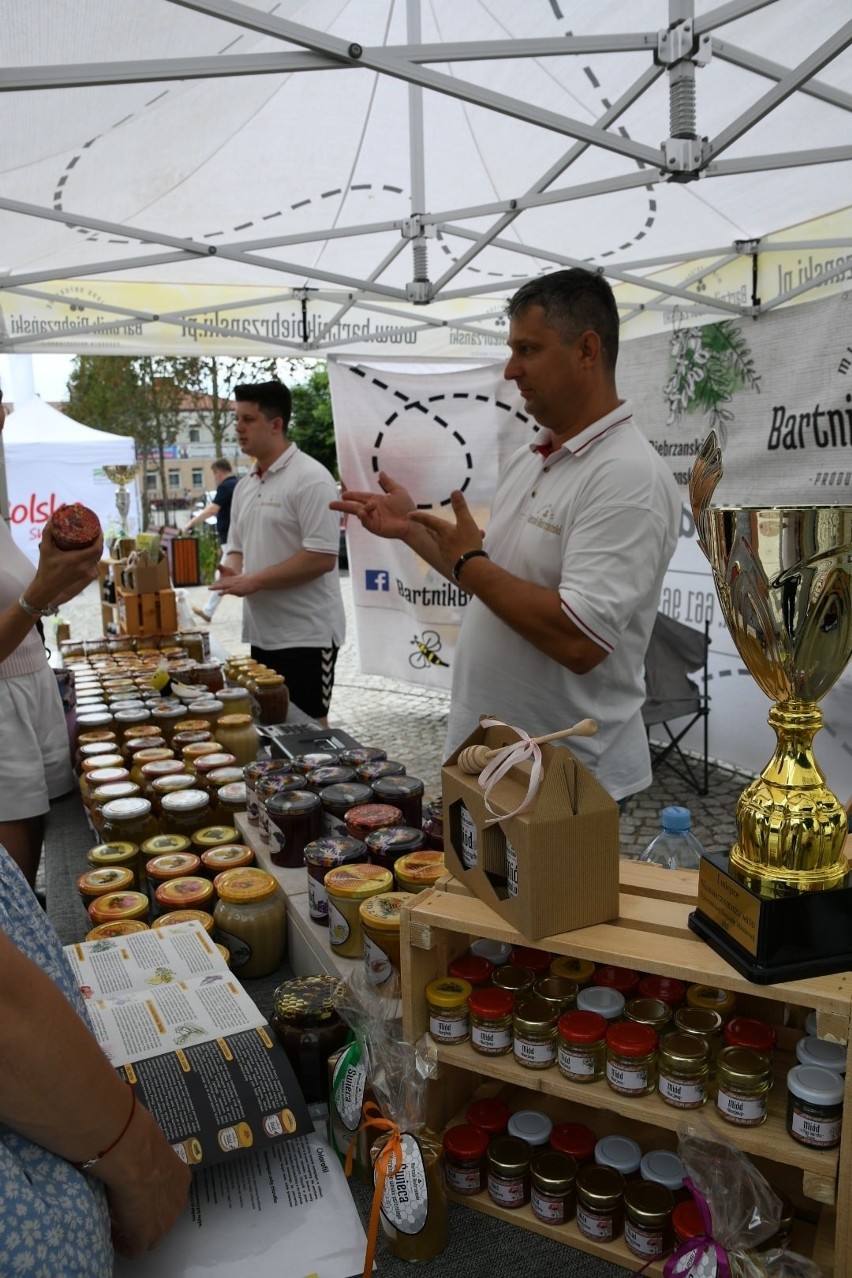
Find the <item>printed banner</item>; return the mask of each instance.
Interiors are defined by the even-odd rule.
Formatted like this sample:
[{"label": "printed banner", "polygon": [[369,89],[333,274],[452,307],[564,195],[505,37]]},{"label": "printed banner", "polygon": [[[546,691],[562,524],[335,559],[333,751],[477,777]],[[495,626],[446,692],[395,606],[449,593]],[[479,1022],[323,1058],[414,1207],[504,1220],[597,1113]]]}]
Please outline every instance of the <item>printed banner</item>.
[{"label": "printed banner", "polygon": [[[660,610],[699,630],[710,619],[710,756],[756,773],[767,763],[775,738],[766,721],[770,704],[744,667],[722,618],[709,566],[698,546],[686,488],[694,457],[711,427],[722,444],[725,473],[714,499],[717,504],[779,505],[852,503],[852,343],[848,294],[752,320],[727,320],[697,328],[682,323],[676,312],[670,332],[622,344],[618,368],[618,390],[633,403],[639,424],[670,467],[684,498],[680,537],[664,586]],[[341,474],[351,489],[375,489],[380,468],[405,485],[422,508],[448,512],[450,490],[463,489],[481,528],[486,527],[496,477],[505,456],[530,437],[534,425],[523,412],[520,399],[497,363],[457,372],[405,372],[329,362]],[[454,645],[467,596],[397,543],[375,539],[351,519],[348,535],[361,669],[437,688],[450,687]],[[852,792],[852,748],[847,743],[852,678],[845,676],[821,704],[826,723],[816,740],[817,759],[843,800]]]}]

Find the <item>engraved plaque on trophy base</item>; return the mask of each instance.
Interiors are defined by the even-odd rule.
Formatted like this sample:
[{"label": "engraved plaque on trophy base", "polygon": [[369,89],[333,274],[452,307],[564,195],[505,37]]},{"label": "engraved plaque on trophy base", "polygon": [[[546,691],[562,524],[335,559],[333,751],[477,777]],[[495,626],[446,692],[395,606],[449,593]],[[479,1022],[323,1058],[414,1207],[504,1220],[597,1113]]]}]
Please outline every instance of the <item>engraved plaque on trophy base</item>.
[{"label": "engraved plaque on trophy base", "polygon": [[726,854],[705,854],[700,865],[697,909],[689,916],[689,927],[734,968],[754,983],[769,984],[833,973],[852,969],[852,887],[800,894],[774,899],[763,899],[735,880],[728,871]]}]

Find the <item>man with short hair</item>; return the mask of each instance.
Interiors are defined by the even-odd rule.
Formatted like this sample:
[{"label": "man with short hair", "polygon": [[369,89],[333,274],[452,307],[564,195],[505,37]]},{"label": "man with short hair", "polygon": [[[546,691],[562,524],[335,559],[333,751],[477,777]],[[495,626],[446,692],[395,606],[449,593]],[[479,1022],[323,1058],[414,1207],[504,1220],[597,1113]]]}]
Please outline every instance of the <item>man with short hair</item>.
[{"label": "man with short hair", "polygon": [[243,639],[251,644],[251,656],[285,676],[292,700],[322,726],[327,726],[337,652],[345,637],[345,619],[338,572],[339,523],[329,507],[338,490],[329,471],[287,438],[292,401],[287,387],[277,380],[235,387],[237,433],[242,451],[256,459],[252,470],[240,480],[233,496],[227,554],[212,590],[243,597]]},{"label": "man with short hair", "polygon": [[[220,458],[212,463],[212,472],[217,485],[213,498],[209,504],[186,524],[184,531],[189,531],[215,515],[220,548],[219,563],[227,552],[227,547],[233,491],[238,481],[232,470],[230,462],[225,458]],[[194,606],[192,612],[209,623],[221,601],[221,594],[211,591],[205,605],[201,607]]]},{"label": "man with short hair", "polygon": [[575,268],[526,282],[508,303],[510,357],[503,376],[517,384],[527,410],[543,429],[510,457],[499,479],[484,540],[460,491],[451,493],[453,523],[417,509],[410,494],[383,472],[378,475],[383,494],[347,492],[332,507],[357,516],[371,533],[401,540],[470,596],[455,652],[447,750],[455,749],[487,712],[538,736],[591,716],[600,724],[596,738],[572,738],[571,749],[618,801],[651,784],[650,754],[640,712],[644,699],[644,658],[659,603],[664,574],[677,541],[681,504],[674,478],[634,421],[630,404],[618,396],[615,379],[620,321],[611,288],[599,273]]}]

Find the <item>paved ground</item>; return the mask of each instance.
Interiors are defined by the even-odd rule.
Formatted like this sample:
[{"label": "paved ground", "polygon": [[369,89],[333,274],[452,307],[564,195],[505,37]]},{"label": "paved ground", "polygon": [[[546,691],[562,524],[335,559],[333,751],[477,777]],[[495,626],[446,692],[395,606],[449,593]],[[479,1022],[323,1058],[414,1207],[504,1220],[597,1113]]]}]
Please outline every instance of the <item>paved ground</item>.
[{"label": "paved ground", "polygon": [[[427,799],[440,795],[440,769],[448,705],[448,694],[428,691],[387,678],[362,674],[358,668],[354,637],[351,588],[347,573],[342,578],[349,637],[339,656],[330,722],[347,730],[364,744],[381,746],[405,764],[409,773],[424,780]],[[666,804],[681,803],[692,809],[694,833],[707,850],[728,850],[734,838],[734,809],[737,798],[749,779],[725,766],[712,766],[708,796],[700,797],[664,767],[656,775],[654,785],[633,799],[621,821],[623,854],[636,857],[659,830],[659,813]],[[95,584],[82,595],[63,607],[63,615],[71,626],[72,638],[82,639],[101,635],[101,614]],[[248,652],[240,637],[241,600],[225,597],[210,627],[211,635],[227,653]],[[186,606],[203,603],[207,597],[206,588],[185,589]]]}]

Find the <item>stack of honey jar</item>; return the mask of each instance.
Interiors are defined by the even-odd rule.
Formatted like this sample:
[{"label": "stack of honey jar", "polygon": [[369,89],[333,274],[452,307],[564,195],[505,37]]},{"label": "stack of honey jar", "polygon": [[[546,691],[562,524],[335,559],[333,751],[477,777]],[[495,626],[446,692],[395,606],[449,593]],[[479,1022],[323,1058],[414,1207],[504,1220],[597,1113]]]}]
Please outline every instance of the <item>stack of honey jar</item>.
[{"label": "stack of honey jar", "polygon": [[441,804],[423,805],[424,784],[378,747],[358,746],[335,753],[308,753],[290,760],[260,760],[245,768],[247,819],[270,849],[271,861],[285,868],[307,867],[309,916],[318,927],[327,927],[331,946],[340,957],[364,957],[366,980],[378,987],[399,974],[400,909],[415,893],[433,885],[444,872]]},{"label": "stack of honey jar", "polygon": [[[725,990],[584,960],[489,940],[478,940],[426,989],[430,1034],[436,1042],[450,1046],[466,1043],[481,1056],[513,1055],[518,1065],[531,1070],[557,1069],[569,1082],[607,1087],[622,1097],[641,1098],[656,1093],[664,1104],[692,1111],[712,1100],[719,1118],[742,1127],[764,1123],[776,1068],[777,1029],[772,1023],[737,1011],[734,995]],[[552,1143],[547,1116],[540,1115],[531,1128],[540,1134],[547,1126],[548,1138],[519,1142],[520,1131],[509,1131],[510,1144],[487,1145],[465,1125],[447,1130],[445,1144],[448,1186],[458,1193],[487,1192],[504,1207],[531,1201],[534,1214],[551,1223],[574,1217],[583,1236],[598,1240],[623,1234],[630,1251],[644,1259],[664,1255],[672,1244],[678,1184],[640,1188],[636,1179],[642,1154],[635,1142],[619,1137],[629,1158],[612,1164],[608,1172],[586,1170],[578,1149]],[[815,1017],[795,1044],[796,1062],[787,1072],[787,1131],[798,1142],[824,1150],[839,1145],[846,1056],[842,1046],[816,1038]],[[466,1150],[471,1164],[463,1175],[458,1160]],[[583,1149],[591,1166],[592,1133]],[[535,1153],[539,1145],[548,1145],[545,1161]]]}]

